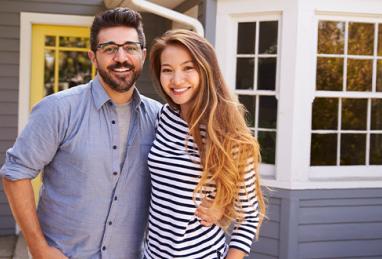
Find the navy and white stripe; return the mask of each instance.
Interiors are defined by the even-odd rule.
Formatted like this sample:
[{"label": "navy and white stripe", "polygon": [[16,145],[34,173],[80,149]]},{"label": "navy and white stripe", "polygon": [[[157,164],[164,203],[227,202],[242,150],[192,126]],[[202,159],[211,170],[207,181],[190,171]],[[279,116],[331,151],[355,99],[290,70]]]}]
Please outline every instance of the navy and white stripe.
[{"label": "navy and white stripe", "polygon": [[[145,258],[223,258],[229,249],[225,243],[225,234],[222,228],[215,225],[211,227],[203,227],[195,214],[196,206],[193,199],[193,192],[201,176],[202,168],[198,151],[192,138],[188,135],[189,131],[188,125],[180,116],[178,112],[165,105],[159,115],[156,137],[148,157],[148,162],[151,175],[152,187],[148,232],[145,244]],[[242,213],[244,217],[242,221],[234,226],[229,247],[233,247],[249,253],[252,242],[256,234],[258,222],[258,208],[255,192],[255,182],[253,162],[249,161],[246,169],[245,180],[241,185],[239,196],[237,200],[236,209]],[[209,191],[215,193],[213,186]],[[200,201],[200,197],[196,197],[196,202]]]}]

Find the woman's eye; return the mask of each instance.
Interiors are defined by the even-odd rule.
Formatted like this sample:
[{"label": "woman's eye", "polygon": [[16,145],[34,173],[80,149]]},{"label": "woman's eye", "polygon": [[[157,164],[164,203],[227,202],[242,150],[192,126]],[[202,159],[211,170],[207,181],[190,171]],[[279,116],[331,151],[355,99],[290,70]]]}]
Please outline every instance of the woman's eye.
[{"label": "woman's eye", "polygon": [[186,72],[187,71],[192,70],[195,68],[192,66],[189,66],[185,67]]},{"label": "woman's eye", "polygon": [[169,69],[163,69],[162,68],[161,73],[168,73],[172,71]]}]

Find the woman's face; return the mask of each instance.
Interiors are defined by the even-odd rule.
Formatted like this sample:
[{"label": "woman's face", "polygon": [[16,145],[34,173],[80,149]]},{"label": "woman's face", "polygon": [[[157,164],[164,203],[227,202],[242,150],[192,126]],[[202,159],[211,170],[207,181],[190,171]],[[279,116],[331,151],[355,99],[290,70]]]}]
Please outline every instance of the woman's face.
[{"label": "woman's face", "polygon": [[183,47],[176,45],[168,45],[163,51],[160,57],[161,68],[160,69],[160,79],[161,85],[166,94],[172,99],[172,101],[180,106],[182,113],[188,113],[194,98],[200,86],[200,77],[198,72],[189,52]]}]

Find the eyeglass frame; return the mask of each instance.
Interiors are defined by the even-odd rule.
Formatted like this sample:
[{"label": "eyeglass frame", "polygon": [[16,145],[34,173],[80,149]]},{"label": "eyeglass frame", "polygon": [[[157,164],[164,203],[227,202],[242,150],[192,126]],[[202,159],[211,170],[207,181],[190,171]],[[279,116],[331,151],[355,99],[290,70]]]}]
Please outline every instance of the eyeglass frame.
[{"label": "eyeglass frame", "polygon": [[[96,49],[96,50],[100,49],[104,46],[110,45],[114,45],[117,46],[117,51],[114,53],[110,54],[102,53],[108,55],[112,55],[112,56],[116,55],[117,52],[118,54],[119,48],[120,48],[126,45],[127,44],[135,44],[139,45],[141,50],[145,49],[144,48],[143,46],[140,42],[132,41],[127,41],[121,44],[118,44],[112,41],[110,41],[106,42],[97,44]],[[126,51],[124,52],[127,52],[128,54],[132,54]]]}]

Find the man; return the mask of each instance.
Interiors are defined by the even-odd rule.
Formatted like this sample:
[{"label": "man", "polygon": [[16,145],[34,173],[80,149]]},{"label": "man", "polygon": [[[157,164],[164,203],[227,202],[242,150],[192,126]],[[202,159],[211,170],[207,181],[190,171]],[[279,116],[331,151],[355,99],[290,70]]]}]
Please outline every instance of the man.
[{"label": "man", "polygon": [[[113,10],[109,10],[95,17],[91,30],[91,49],[88,56],[99,72],[93,81],[47,97],[34,107],[27,125],[11,149],[7,151],[5,163],[0,171],[7,196],[13,213],[24,235],[33,258],[140,258],[142,240],[147,217],[150,189],[150,180],[147,165],[147,157],[154,135],[155,120],[161,104],[140,95],[135,87],[135,83],[141,71],[146,56],[145,37],[140,14],[130,9],[119,8]],[[43,169],[43,184],[40,194],[39,204],[36,212],[31,181]]]}]

